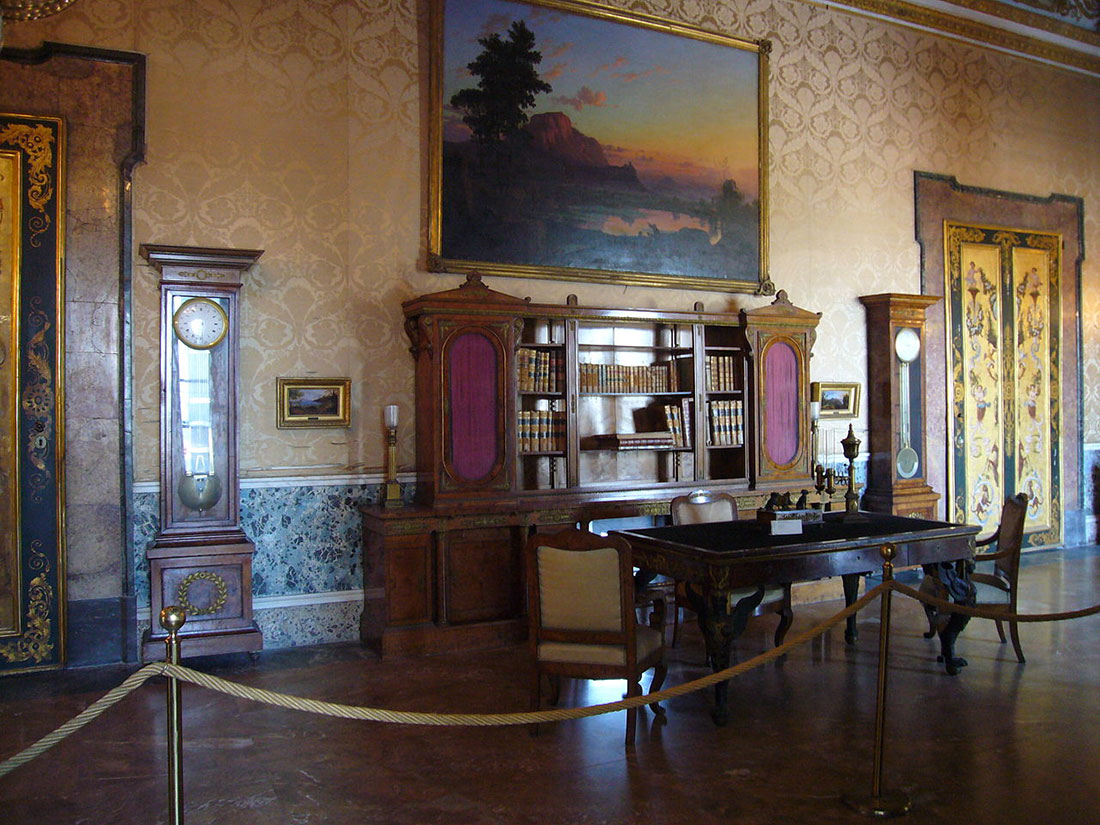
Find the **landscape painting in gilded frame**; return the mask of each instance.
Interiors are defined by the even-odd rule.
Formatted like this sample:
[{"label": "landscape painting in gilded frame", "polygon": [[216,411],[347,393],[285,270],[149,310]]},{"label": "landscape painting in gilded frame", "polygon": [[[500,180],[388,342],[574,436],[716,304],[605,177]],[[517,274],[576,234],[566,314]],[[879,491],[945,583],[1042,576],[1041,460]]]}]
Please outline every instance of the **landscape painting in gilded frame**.
[{"label": "landscape painting in gilded frame", "polygon": [[62,159],[65,155],[63,122],[55,118],[0,114],[0,418],[0,674],[58,667],[64,663],[64,560],[62,467],[59,446],[63,441],[60,371],[62,277],[64,226]]},{"label": "landscape painting in gilded frame", "polygon": [[767,43],[744,40],[677,23],[574,0],[432,0],[432,91],[429,172],[429,269],[441,271],[773,294],[767,272],[766,189]]}]

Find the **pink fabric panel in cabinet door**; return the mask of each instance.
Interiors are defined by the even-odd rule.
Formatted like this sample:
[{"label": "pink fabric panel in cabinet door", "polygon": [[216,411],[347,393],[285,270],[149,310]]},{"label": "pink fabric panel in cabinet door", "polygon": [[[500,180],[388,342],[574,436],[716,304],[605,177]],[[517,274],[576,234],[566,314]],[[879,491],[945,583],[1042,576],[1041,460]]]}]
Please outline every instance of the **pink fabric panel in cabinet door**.
[{"label": "pink fabric panel in cabinet door", "polygon": [[764,366],[764,394],[765,402],[764,427],[767,456],[773,464],[781,466],[790,464],[797,455],[799,433],[798,410],[798,360],[794,349],[787,343],[778,340],[767,349]]},{"label": "pink fabric panel in cabinet door", "polygon": [[496,348],[488,337],[480,333],[468,332],[458,336],[449,347],[449,379],[448,384],[450,411],[451,469],[457,478],[467,481],[477,481],[490,475],[498,462],[500,449],[498,423],[499,407],[498,374],[499,356]]}]

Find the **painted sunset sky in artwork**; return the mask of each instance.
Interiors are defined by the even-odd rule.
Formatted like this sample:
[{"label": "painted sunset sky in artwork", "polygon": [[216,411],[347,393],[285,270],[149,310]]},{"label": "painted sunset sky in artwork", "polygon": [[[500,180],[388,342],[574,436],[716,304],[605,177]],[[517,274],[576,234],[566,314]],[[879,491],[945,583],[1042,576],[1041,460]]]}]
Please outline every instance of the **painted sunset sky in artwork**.
[{"label": "painted sunset sky in artwork", "polygon": [[[574,193],[585,185],[598,192],[592,202],[582,203],[560,188],[546,195],[554,207],[547,213],[571,225],[553,237],[569,258],[555,260],[542,248],[530,260],[503,242],[475,255],[479,259],[630,270],[655,256],[642,250],[640,242],[628,250],[625,241],[663,233],[662,243],[669,244],[670,233],[694,232],[717,248],[724,224],[701,205],[718,203],[724,186],[732,180],[745,206],[758,210],[759,176],[757,54],[754,50],[537,5],[499,0],[449,0],[444,7],[442,94],[443,142],[450,147],[470,145],[471,131],[450,101],[458,91],[478,84],[466,67],[483,51],[479,39],[495,33],[505,38],[512,23],[521,19],[535,36],[534,48],[543,56],[536,70],[553,91],[538,93],[528,113],[534,126],[542,115],[564,114],[551,122],[577,131],[576,140],[596,140],[609,167],[623,167],[632,177],[612,195],[599,177],[574,185]],[[752,236],[756,230],[746,224],[737,230],[739,251],[722,250],[720,254],[737,256],[737,275],[718,260],[720,250],[702,250],[699,239],[680,234],[673,255],[683,261],[660,271],[676,274],[756,280],[757,272],[742,272],[758,250]],[[596,237],[621,239],[616,249],[600,248]],[[735,241],[728,216],[724,225],[728,248]],[[467,228],[456,241],[463,243],[472,230]],[[469,247],[454,257],[470,257]]]}]

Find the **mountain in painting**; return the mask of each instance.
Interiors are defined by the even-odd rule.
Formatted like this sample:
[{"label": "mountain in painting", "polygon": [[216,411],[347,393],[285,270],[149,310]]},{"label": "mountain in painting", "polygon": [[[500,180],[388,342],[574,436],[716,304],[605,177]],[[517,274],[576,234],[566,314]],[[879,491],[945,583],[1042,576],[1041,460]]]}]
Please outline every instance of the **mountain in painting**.
[{"label": "mountain in painting", "polygon": [[754,272],[757,264],[758,204],[746,201],[730,180],[710,197],[684,197],[673,186],[650,189],[642,183],[633,164],[612,165],[600,141],[578,130],[563,111],[534,114],[522,128],[503,141],[482,145],[471,140],[443,142],[442,257],[462,260],[633,272],[650,272],[655,260],[669,273],[731,278],[735,272]]}]

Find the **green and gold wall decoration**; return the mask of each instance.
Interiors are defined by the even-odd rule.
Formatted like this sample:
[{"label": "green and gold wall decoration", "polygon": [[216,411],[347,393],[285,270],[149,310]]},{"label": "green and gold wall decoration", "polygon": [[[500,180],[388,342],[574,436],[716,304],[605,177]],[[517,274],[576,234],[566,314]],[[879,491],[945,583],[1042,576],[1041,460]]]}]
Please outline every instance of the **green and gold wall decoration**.
[{"label": "green and gold wall decoration", "polygon": [[64,183],[63,179],[64,129],[59,119],[0,114],[0,417],[0,673],[57,667],[64,663],[64,564],[61,391]]},{"label": "green and gold wall decoration", "polygon": [[982,524],[981,536],[991,534],[998,526],[1003,498],[1021,491],[1028,496],[1026,544],[1036,546],[1057,543],[1062,538],[1061,433],[1060,315],[1059,307],[1062,237],[1057,234],[944,222],[949,374],[954,388],[949,408],[950,484],[948,520]]}]

